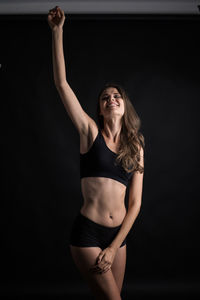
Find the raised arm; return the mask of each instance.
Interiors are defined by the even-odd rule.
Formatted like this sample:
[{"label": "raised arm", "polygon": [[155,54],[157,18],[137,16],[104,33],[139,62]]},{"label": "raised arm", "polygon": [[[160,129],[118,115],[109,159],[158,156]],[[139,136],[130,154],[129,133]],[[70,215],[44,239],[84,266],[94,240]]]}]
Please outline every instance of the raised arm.
[{"label": "raised arm", "polygon": [[49,11],[48,18],[47,20],[52,31],[52,48],[53,70],[54,82],[62,101],[67,112],[72,121],[79,132],[79,134],[88,134],[90,124],[95,123],[93,119],[89,117],[80,104],[76,96],[67,81],[66,76],[65,64],[63,48],[63,26],[65,19],[65,15],[63,9],[62,11],[57,5],[55,8]]}]

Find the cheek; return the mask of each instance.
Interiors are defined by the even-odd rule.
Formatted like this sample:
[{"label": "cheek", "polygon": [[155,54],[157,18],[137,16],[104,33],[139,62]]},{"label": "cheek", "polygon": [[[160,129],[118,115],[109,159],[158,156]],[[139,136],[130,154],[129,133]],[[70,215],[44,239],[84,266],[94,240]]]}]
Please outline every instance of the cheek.
[{"label": "cheek", "polygon": [[106,107],[106,102],[101,102],[100,105],[100,109],[105,109]]},{"label": "cheek", "polygon": [[123,101],[121,104],[120,102],[121,107],[124,109],[125,109],[125,105]]}]

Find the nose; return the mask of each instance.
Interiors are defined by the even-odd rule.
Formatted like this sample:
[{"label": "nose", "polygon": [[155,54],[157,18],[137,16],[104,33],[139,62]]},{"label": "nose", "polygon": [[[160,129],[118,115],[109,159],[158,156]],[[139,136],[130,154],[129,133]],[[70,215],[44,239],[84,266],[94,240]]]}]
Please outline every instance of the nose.
[{"label": "nose", "polygon": [[115,100],[113,95],[109,96],[109,102],[110,102]]}]

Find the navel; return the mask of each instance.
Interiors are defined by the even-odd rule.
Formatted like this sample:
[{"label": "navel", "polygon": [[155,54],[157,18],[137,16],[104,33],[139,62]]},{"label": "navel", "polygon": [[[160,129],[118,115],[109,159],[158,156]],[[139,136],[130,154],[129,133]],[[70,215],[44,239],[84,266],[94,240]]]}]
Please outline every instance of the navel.
[{"label": "navel", "polygon": [[113,219],[113,217],[114,216],[110,215],[110,218]]}]

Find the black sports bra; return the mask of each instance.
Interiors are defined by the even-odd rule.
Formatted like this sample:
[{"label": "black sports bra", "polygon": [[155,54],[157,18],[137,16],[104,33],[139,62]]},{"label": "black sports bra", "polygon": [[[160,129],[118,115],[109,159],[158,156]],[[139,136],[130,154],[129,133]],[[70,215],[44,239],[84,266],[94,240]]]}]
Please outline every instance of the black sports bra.
[{"label": "black sports bra", "polygon": [[121,164],[116,164],[115,161],[117,154],[108,148],[101,132],[100,128],[98,128],[98,133],[93,143],[88,152],[81,154],[80,152],[80,178],[87,177],[104,177],[111,178],[120,182],[127,186],[129,181],[133,174],[133,172],[126,172]]}]

